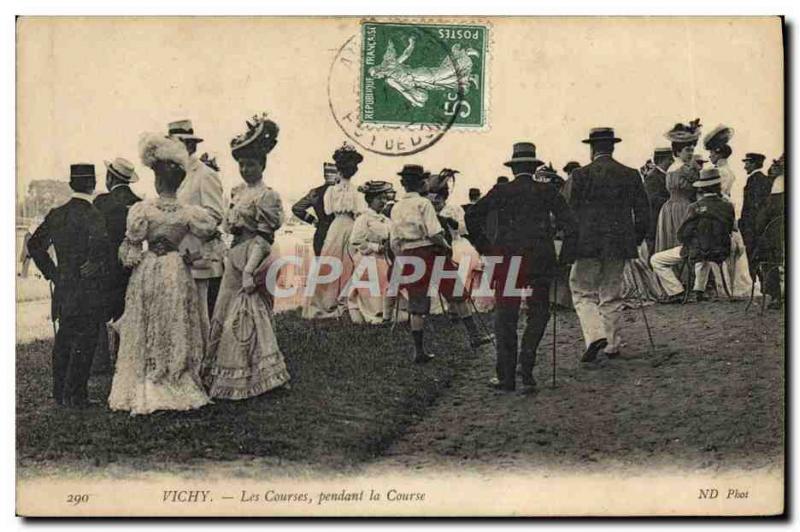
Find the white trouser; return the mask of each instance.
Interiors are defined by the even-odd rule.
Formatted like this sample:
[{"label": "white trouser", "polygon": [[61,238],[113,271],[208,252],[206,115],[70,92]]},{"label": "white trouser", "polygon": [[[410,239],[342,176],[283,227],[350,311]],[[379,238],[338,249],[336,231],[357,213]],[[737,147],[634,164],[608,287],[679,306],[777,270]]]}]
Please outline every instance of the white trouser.
[{"label": "white trouser", "polygon": [[[658,276],[663,287],[669,296],[677,295],[683,292],[684,288],[681,282],[676,276],[673,268],[686,260],[681,255],[682,245],[654,254],[650,261],[654,271]],[[710,262],[699,262],[694,265],[695,275],[694,291],[704,291],[708,280],[709,272],[713,270],[715,279],[719,293],[724,293],[721,279],[723,274],[729,290],[731,285],[727,268],[720,269],[718,265]]]},{"label": "white trouser", "polygon": [[609,342],[605,350],[608,354],[618,352],[621,341],[619,334],[619,319],[623,305],[622,292],[624,265],[625,261],[621,259],[578,259],[572,267],[569,280],[575,309],[579,319],[586,346],[604,337]]}]

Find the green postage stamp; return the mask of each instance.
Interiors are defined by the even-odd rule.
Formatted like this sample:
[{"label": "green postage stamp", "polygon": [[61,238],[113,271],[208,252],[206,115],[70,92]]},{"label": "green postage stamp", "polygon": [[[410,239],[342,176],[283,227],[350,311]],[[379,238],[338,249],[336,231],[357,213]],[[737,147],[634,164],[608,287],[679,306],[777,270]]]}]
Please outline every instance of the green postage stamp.
[{"label": "green postage stamp", "polygon": [[366,22],[362,25],[362,45],[360,99],[360,120],[364,124],[421,125],[473,128],[484,126],[486,117],[486,98],[485,77],[487,41],[487,27],[482,25],[463,24],[421,24]]}]

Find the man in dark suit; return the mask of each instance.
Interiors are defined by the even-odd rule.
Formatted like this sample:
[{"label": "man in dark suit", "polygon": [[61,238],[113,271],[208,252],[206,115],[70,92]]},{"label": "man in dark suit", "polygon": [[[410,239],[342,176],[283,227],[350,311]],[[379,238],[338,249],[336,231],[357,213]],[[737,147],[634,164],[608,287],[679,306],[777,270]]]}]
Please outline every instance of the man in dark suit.
[{"label": "man in dark suit", "polygon": [[[564,199],[552,184],[552,174],[535,172],[544,163],[536,157],[535,144],[523,142],[514,145],[513,157],[504,164],[511,167],[515,177],[511,182],[496,186],[470,209],[466,216],[468,231],[476,234],[478,242],[487,242],[489,247],[478,250],[482,255],[500,257],[503,261],[495,266],[493,280],[496,307],[494,324],[497,341],[497,377],[490,382],[491,386],[501,391],[515,390],[517,360],[520,359],[522,383],[524,392],[534,391],[536,385],[533,374],[537,348],[549,320],[549,293],[552,280],[558,272],[554,241],[555,229],[563,229],[566,241],[572,243],[576,228],[574,219]],[[527,300],[527,319],[519,352],[517,334],[520,305],[525,297],[518,292],[524,288],[531,288],[531,293]],[[493,235],[485,235],[485,220],[492,212],[496,213],[497,232]],[[519,270],[515,278],[512,261],[519,263]],[[551,214],[555,220],[555,228],[551,222]],[[571,244],[565,244],[564,249],[572,248]]]},{"label": "man in dark suit", "polygon": [[653,157],[654,167],[644,176],[644,186],[650,208],[650,222],[646,238],[649,255],[654,253],[655,245],[655,237],[659,215],[662,206],[669,198],[669,193],[666,187],[666,172],[673,162],[674,159],[671,147],[655,148]]},{"label": "man in dark suit", "polygon": [[[313,239],[313,247],[315,256],[319,256],[327,234],[328,229],[334,218],[334,215],[325,213],[323,200],[326,190],[338,181],[339,175],[335,164],[331,163],[324,163],[324,177],[325,181],[323,185],[313,188],[302,198],[292,206],[292,213],[299,219],[316,227]],[[309,208],[313,208],[315,215],[307,212]]]},{"label": "man in dark suit", "polygon": [[741,214],[738,226],[743,238],[748,258],[749,268],[752,276],[755,272],[754,256],[756,252],[756,246],[759,236],[756,232],[756,219],[760,210],[769,196],[773,180],[762,172],[765,156],[758,153],[747,153],[743,160],[745,171],[749,174],[744,188]]},{"label": "man in dark suit", "polygon": [[[117,321],[124,312],[126,290],[131,272],[123,267],[117,256],[119,248],[125,236],[126,231],[128,210],[135,203],[142,200],[131,191],[129,185],[139,180],[132,163],[122,158],[117,158],[112,162],[104,161],[107,169],[106,182],[107,193],[98,195],[94,201],[94,205],[103,215],[110,243],[109,256],[108,288],[107,293],[108,300],[106,321],[110,320]],[[106,324],[101,323],[96,352],[94,356],[94,372],[99,373],[109,373],[112,368]]]},{"label": "man in dark suit", "polygon": [[94,201],[94,205],[103,216],[110,243],[109,300],[109,319],[116,320],[121,316],[124,310],[125,296],[130,272],[125,270],[117,257],[118,250],[125,236],[129,207],[142,200],[132,192],[129,185],[138,181],[133,164],[122,158],[118,158],[111,162],[105,161],[107,170],[106,179],[106,185],[108,193],[98,195]]},{"label": "man in dark suit", "polygon": [[[96,182],[93,164],[72,164],[69,184],[74,193],[67,203],[50,211],[32,236],[28,244],[30,255],[45,278],[54,283],[54,318],[60,322],[53,349],[53,394],[56,404],[79,407],[88,406],[87,383],[99,327],[106,315],[106,273],[108,266],[109,240],[102,214],[92,205],[92,196]],[[50,256],[47,250],[51,245],[55,248],[57,265]]]},{"label": "man in dark suit", "polygon": [[618,322],[622,305],[622,283],[625,260],[638,257],[637,247],[645,238],[650,222],[650,207],[639,172],[616,161],[612,157],[615,143],[622,141],[615,136],[612,128],[594,128],[583,142],[590,145],[592,162],[574,171],[570,203],[578,222],[578,239],[574,263],[570,276],[570,285],[576,312],[582,328],[586,349],[581,358],[582,362],[593,362],[603,349],[609,358],[618,357],[621,341],[618,331]]}]

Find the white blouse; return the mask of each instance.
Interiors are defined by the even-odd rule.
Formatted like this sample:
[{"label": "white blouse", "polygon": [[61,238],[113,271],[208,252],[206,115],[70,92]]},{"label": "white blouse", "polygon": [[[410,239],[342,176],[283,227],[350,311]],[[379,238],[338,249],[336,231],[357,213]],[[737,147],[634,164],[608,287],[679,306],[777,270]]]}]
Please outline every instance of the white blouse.
[{"label": "white blouse", "polygon": [[326,214],[348,214],[355,216],[369,209],[362,193],[358,192],[357,187],[351,183],[350,179],[342,179],[340,182],[326,190],[323,199],[324,210]]},{"label": "white blouse", "polygon": [[350,253],[354,255],[357,254],[365,255],[382,253],[390,235],[391,221],[384,215],[376,212],[369,208],[356,218],[353,226],[349,241]]}]

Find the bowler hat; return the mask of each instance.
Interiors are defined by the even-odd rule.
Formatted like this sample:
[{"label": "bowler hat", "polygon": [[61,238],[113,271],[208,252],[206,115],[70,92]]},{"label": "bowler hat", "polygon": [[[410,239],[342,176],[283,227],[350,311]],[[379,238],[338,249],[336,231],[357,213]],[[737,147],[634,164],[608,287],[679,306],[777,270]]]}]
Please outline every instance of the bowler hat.
[{"label": "bowler hat", "polygon": [[94,164],[83,163],[70,164],[70,180],[81,178],[95,178],[95,169]]},{"label": "bowler hat", "polygon": [[534,144],[529,142],[520,142],[514,144],[513,147],[512,158],[504,163],[505,166],[510,166],[516,163],[528,162],[540,165],[545,163],[536,157],[536,148]]},{"label": "bowler hat", "polygon": [[709,168],[711,169],[702,170],[698,179],[693,182],[693,186],[697,188],[702,188],[715,185],[721,183],[721,177],[718,168]]},{"label": "bowler hat", "polygon": [[563,168],[564,173],[568,173],[575,169],[577,169],[581,167],[580,163],[579,163],[575,161],[569,161]]},{"label": "bowler hat", "polygon": [[425,172],[422,166],[414,164],[406,164],[398,174],[399,175],[404,178],[423,180],[427,177]]},{"label": "bowler hat", "polygon": [[127,183],[134,183],[138,181],[138,176],[135,171],[133,164],[126,159],[118,157],[111,161],[103,161],[108,171],[121,180]]},{"label": "bowler hat", "polygon": [[607,127],[597,127],[591,129],[589,135],[587,139],[582,140],[583,143],[589,143],[607,141],[612,141],[615,143],[621,142],[622,139],[616,137],[613,128]]},{"label": "bowler hat", "polygon": [[758,153],[757,153],[750,152],[745,154],[745,156],[742,160],[743,162],[750,161],[759,162],[763,162],[765,159],[765,155]]},{"label": "bowler hat", "polygon": [[180,120],[168,123],[168,135],[179,140],[189,140],[197,142],[203,142],[203,139],[194,135],[193,126],[191,120],[185,119],[187,120]]},{"label": "bowler hat", "polygon": [[706,150],[712,151],[724,145],[729,143],[734,134],[734,129],[728,126],[719,125],[706,135],[703,139],[703,144]]},{"label": "bowler hat", "polygon": [[470,198],[475,198],[480,197],[481,191],[480,193],[480,189],[476,188],[470,188],[468,192],[469,199]]}]

